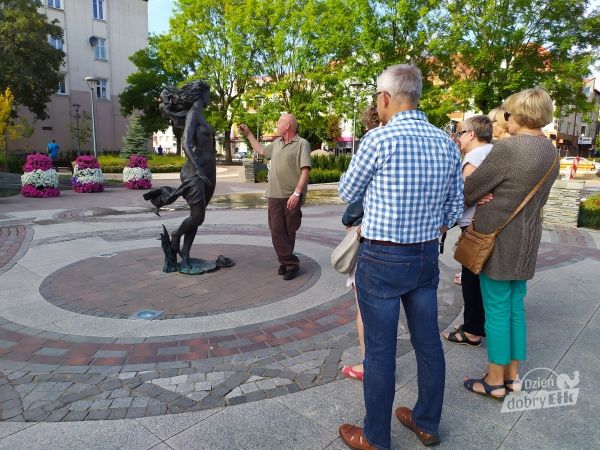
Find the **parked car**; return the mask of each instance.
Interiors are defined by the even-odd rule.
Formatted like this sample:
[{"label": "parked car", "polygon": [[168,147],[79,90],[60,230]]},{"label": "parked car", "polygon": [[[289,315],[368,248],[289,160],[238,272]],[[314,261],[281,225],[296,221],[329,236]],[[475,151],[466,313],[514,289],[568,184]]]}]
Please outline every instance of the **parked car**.
[{"label": "parked car", "polygon": [[[577,171],[600,171],[600,164],[589,160],[585,158],[579,158],[578,166]],[[565,172],[568,168],[572,167],[576,157],[570,156],[560,159],[560,170]]]},{"label": "parked car", "polygon": [[241,151],[237,151],[239,152],[235,152],[232,158],[235,159],[239,160],[250,156],[249,152]]}]

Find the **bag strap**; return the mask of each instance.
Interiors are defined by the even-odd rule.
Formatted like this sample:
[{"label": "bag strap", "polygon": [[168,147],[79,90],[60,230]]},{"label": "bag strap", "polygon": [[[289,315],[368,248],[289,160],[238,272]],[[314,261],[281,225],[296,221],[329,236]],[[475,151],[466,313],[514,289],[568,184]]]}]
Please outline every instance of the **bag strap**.
[{"label": "bag strap", "polygon": [[559,158],[558,152],[557,150],[555,158],[549,169],[543,177],[532,190],[525,198],[508,219],[501,227],[497,228],[494,234],[498,234],[503,228],[507,226],[510,222],[539,190],[544,182],[546,181]]}]

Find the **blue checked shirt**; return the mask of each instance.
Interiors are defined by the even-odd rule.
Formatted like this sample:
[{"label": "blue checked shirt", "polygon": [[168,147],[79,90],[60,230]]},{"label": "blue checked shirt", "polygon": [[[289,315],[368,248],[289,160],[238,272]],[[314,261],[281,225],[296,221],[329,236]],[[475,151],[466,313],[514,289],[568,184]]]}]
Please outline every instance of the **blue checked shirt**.
[{"label": "blue checked shirt", "polygon": [[438,239],[441,225],[450,227],[456,223],[463,211],[463,183],[459,150],[446,133],[430,124],[422,112],[415,110],[396,113],[385,126],[374,129],[366,134],[360,144],[359,150],[352,159],[350,166],[340,181],[339,192],[344,202],[351,203],[362,199],[365,212],[362,224],[361,233],[365,238],[400,243],[415,243]]}]

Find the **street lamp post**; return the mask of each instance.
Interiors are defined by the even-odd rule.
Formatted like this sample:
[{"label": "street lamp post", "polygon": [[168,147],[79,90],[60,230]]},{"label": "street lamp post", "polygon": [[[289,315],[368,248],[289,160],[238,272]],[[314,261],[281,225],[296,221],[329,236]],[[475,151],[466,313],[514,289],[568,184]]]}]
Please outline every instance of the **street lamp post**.
[{"label": "street lamp post", "polygon": [[354,82],[349,84],[354,90],[354,97],[353,110],[352,133],[352,157],[355,153],[355,130],[356,116],[356,112],[358,104],[358,88],[362,87],[363,83],[358,82]]},{"label": "street lamp post", "polygon": [[77,151],[79,155],[81,152],[81,142],[80,135],[79,116],[79,112],[80,104],[73,104],[72,107],[74,108],[76,115],[76,120],[77,140]]},{"label": "street lamp post", "polygon": [[264,96],[260,95],[257,95],[254,97],[260,104],[257,109],[257,132],[256,137],[259,142],[260,142],[260,108],[261,110],[263,104]]},{"label": "street lamp post", "polygon": [[91,101],[92,121],[93,148],[94,157],[97,157],[97,148],[96,135],[95,116],[95,112],[94,91],[97,86],[98,78],[90,76],[84,78],[90,90]]}]

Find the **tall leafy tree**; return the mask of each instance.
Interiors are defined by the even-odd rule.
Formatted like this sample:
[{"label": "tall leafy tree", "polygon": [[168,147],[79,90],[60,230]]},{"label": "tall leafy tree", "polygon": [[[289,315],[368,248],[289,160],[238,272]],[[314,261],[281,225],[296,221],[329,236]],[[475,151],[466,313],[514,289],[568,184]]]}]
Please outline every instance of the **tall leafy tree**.
[{"label": "tall leafy tree", "polygon": [[226,159],[231,161],[230,131],[236,112],[243,106],[240,98],[254,82],[257,69],[255,59],[257,41],[253,32],[254,14],[250,0],[234,0],[226,2],[219,0],[178,0],[174,16],[170,19],[170,32],[159,39],[157,44],[158,54],[169,71],[181,73],[186,81],[201,79],[207,82],[211,88],[211,103],[207,113],[207,118],[217,130],[223,133]]},{"label": "tall leafy tree", "polygon": [[[356,46],[354,57],[347,66],[347,78],[352,81],[364,83],[359,110],[372,101],[369,94],[375,91],[377,76],[390,65],[405,63],[411,63],[419,67],[424,75],[423,92],[420,107],[428,116],[430,121],[437,125],[444,125],[448,120],[447,114],[453,110],[454,104],[451,94],[440,85],[437,73],[449,66],[444,61],[433,57],[430,47],[439,38],[440,29],[444,24],[434,19],[440,14],[440,0],[356,0],[354,14],[351,20],[356,24],[355,40]],[[345,96],[349,108],[352,98]]]},{"label": "tall leafy tree", "polygon": [[129,58],[138,70],[127,77],[127,86],[119,96],[122,114],[128,116],[135,111],[140,111],[139,120],[147,135],[159,130],[165,130],[169,124],[159,111],[159,96],[165,85],[176,85],[185,79],[176,67],[171,66],[172,70],[168,69],[159,55],[157,46],[161,36],[150,36],[147,48],[139,50]]},{"label": "tall leafy tree", "polygon": [[0,91],[10,88],[14,96],[15,105],[20,105],[26,107],[39,119],[47,119],[46,106],[62,78],[59,71],[64,58],[64,51],[53,48],[49,43],[49,37],[62,40],[63,34],[57,20],[48,23],[47,17],[37,11],[38,2],[27,0],[1,0],[0,5],[0,60],[3,64],[0,73]]},{"label": "tall leafy tree", "polygon": [[337,96],[346,76],[344,70],[347,60],[351,58],[354,47],[355,26],[350,19],[353,11],[353,3],[340,0],[282,0],[276,1],[256,0],[252,2],[257,28],[255,38],[259,43],[256,60],[262,76],[260,88],[268,100],[264,113],[272,120],[282,111],[294,113],[298,119],[301,134],[315,146],[325,139],[327,131],[327,116],[333,111],[342,112],[344,105]]},{"label": "tall leafy tree", "polygon": [[440,73],[440,77],[455,93],[464,109],[473,108],[486,112],[498,105],[509,95],[520,90],[540,85],[548,90],[559,107],[565,112],[572,110],[584,110],[588,107],[581,93],[583,79],[588,75],[591,62],[598,56],[597,44],[600,40],[600,17],[598,11],[586,12],[590,3],[586,0],[443,0],[444,12],[436,18],[448,27],[435,42],[432,51],[447,63],[448,70]]}]

